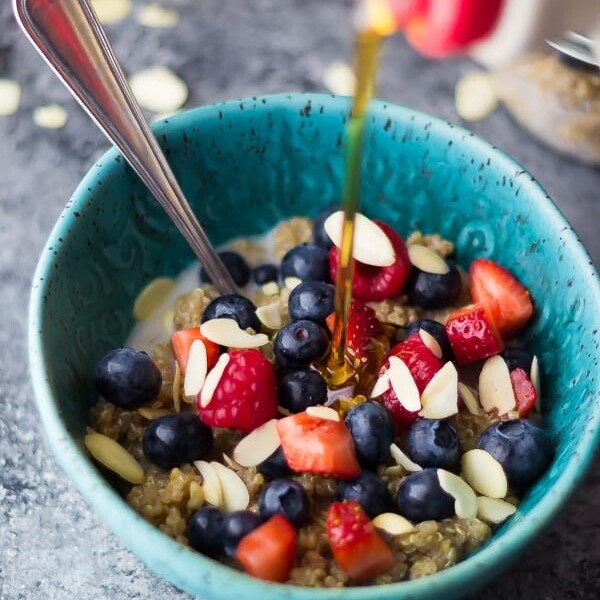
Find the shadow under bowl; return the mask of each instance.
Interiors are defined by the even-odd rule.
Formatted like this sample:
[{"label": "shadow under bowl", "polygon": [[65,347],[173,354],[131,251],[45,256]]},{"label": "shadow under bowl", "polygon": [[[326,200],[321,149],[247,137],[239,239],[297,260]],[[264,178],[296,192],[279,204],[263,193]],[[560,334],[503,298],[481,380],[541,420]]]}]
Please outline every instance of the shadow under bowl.
[{"label": "shadow under bowl", "polygon": [[[251,578],[181,546],[137,515],[105,480],[85,451],[83,441],[90,406],[97,400],[90,380],[94,362],[107,350],[122,344],[133,325],[132,306],[139,291],[155,276],[174,276],[194,260],[183,239],[120,155],[112,149],[85,176],[53,230],[35,273],[30,309],[30,357],[35,395],[43,426],[56,458],[85,498],[121,539],[153,570],[183,590],[210,600],[227,596],[240,599],[349,600],[399,599],[448,600],[470,593],[507,568],[555,516],[582,477],[593,456],[600,434],[599,370],[600,291],[596,269],[573,231],[533,177],[500,151],[466,131],[431,117],[396,105],[374,102],[368,118],[363,165],[362,210],[369,216],[387,221],[403,235],[418,228],[426,233],[437,232],[456,242],[457,261],[464,266],[477,256],[490,257],[511,269],[529,289],[536,303],[536,314],[523,339],[539,357],[543,376],[543,415],[557,447],[554,461],[540,481],[529,490],[516,514],[478,551],[459,564],[433,576],[397,584],[341,589],[314,589],[267,583]],[[344,130],[350,108],[348,99],[315,94],[287,94],[227,102],[185,112],[156,126],[155,132],[192,206],[215,245],[236,237],[266,232],[280,220],[293,215],[313,216],[326,206],[340,201],[343,174]]]}]

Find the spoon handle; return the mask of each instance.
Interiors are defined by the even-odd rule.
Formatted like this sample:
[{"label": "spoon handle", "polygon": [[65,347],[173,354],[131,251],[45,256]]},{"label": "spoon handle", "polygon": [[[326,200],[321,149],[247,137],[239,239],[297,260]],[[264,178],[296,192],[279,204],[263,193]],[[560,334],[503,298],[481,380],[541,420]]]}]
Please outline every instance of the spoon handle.
[{"label": "spoon handle", "polygon": [[236,286],[192,211],[167,162],[128,84],[112,48],[90,5],[88,0],[13,0],[15,16],[26,35],[66,86],[109,139],[120,151],[162,206],[183,235],[221,293],[236,293]]}]

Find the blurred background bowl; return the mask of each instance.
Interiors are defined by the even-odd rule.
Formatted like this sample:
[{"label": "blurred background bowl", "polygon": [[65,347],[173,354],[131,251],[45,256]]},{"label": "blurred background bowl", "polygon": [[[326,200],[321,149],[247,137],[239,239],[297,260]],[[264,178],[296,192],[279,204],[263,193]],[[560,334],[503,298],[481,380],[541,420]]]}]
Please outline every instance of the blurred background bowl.
[{"label": "blurred background bowl", "polygon": [[[452,598],[471,592],[506,569],[555,516],[582,477],[598,444],[600,413],[598,376],[600,315],[600,293],[595,266],[565,220],[532,176],[501,152],[468,132],[431,117],[399,106],[375,102],[369,116],[363,170],[363,211],[396,227],[404,236],[413,229],[437,233],[456,241],[458,262],[465,266],[476,256],[488,256],[510,268],[530,289],[537,306],[536,317],[524,336],[527,344],[540,358],[543,376],[543,414],[556,443],[556,458],[546,474],[527,494],[516,515],[475,555],[442,573],[419,580],[386,586],[335,590],[309,589],[269,584],[249,578],[181,546],[138,517],[102,477],[82,447],[90,406],[95,400],[90,373],[97,357],[123,342],[133,324],[132,306],[137,293],[155,276],[176,274],[194,259],[183,240],[138,179],[115,151],[109,151],[82,181],[54,229],[36,271],[30,309],[30,358],[37,403],[49,442],[60,464],[87,500],[123,541],[151,568],[182,589],[207,599],[228,597],[317,599]],[[216,245],[236,236],[262,233],[284,218],[297,214],[311,216],[340,198],[343,169],[343,135],[349,107],[348,99],[315,94],[288,94],[234,101],[188,111],[157,125],[156,133],[190,202]]]}]

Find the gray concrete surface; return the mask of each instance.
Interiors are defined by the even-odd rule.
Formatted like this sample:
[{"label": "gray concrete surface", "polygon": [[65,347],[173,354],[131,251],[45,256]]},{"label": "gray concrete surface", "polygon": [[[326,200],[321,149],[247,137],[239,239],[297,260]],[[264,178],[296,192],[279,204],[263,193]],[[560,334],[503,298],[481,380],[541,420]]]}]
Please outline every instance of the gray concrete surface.
[{"label": "gray concrete surface", "polygon": [[[27,307],[31,275],[50,229],[80,178],[108,144],[22,37],[11,17],[8,1],[0,4],[0,77],[17,78],[25,91],[18,115],[0,119],[0,479],[0,596],[1,600],[146,599],[163,600],[188,597],[147,570],[94,515],[56,465],[45,444],[33,403],[26,355]],[[346,60],[350,53],[350,33],[347,25],[350,3],[339,0],[202,0],[162,0],[166,4],[177,7],[184,17],[177,29],[144,30],[132,19],[107,29],[128,72],[154,64],[165,64],[181,74],[191,87],[190,106],[245,95],[294,90],[323,90],[322,71],[332,60]],[[592,600],[600,596],[600,466],[597,462],[563,515],[511,571],[471,598],[483,600]],[[600,173],[559,157],[537,144],[501,110],[471,128],[519,160],[546,188],[578,232],[596,263],[600,265]],[[435,64],[416,56],[398,36],[387,44],[379,95],[460,123],[453,107],[453,87],[457,77],[473,67],[467,60]],[[42,130],[32,124],[32,108],[54,100],[68,108],[70,119],[64,130]]]}]

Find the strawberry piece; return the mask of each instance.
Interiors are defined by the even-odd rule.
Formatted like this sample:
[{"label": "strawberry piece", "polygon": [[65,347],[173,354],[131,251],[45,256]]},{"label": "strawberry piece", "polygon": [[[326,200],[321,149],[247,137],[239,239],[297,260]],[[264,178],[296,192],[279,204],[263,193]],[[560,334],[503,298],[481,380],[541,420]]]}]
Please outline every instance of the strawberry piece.
[{"label": "strawberry piece", "polygon": [[[363,362],[367,360],[371,352],[381,345],[374,342],[377,338],[381,339],[384,334],[381,324],[377,318],[374,310],[363,302],[352,300],[350,312],[347,325],[347,351],[353,359]],[[335,315],[333,312],[327,317],[326,322],[330,331],[333,332]]]},{"label": "strawberry piece", "polygon": [[281,514],[277,514],[242,538],[235,552],[235,556],[242,565],[247,573],[253,576],[264,580],[284,583],[288,578],[294,562],[296,549],[296,531],[292,524]]},{"label": "strawberry piece", "polygon": [[526,418],[535,405],[537,398],[537,392],[530,378],[524,370],[520,368],[516,368],[509,372],[516,401],[516,408],[520,418]]},{"label": "strawberry piece", "polygon": [[507,269],[488,259],[480,258],[472,262],[469,271],[469,284],[472,297],[475,303],[486,302],[490,305],[493,317],[502,336],[506,339],[513,337],[526,325],[533,313],[533,306],[529,292]]},{"label": "strawberry piece", "polygon": [[194,327],[173,332],[171,339],[171,344],[174,356],[178,363],[183,374],[185,373],[191,347],[195,340],[199,340],[203,342],[206,349],[207,357],[207,368],[210,369],[216,364],[219,356],[219,345],[205,338],[200,332],[200,327]]},{"label": "strawberry piece", "polygon": [[[427,385],[444,364],[424,343],[419,333],[415,332],[407,338],[393,347],[390,351],[388,357],[393,355],[399,357],[407,366],[415,382],[419,393],[423,392]],[[392,414],[397,426],[409,425],[419,418],[418,411],[414,412],[407,410],[397,396],[392,387],[382,394],[384,405]],[[389,363],[386,358],[385,369],[389,368]]]},{"label": "strawberry piece", "polygon": [[242,350],[229,350],[230,359],[219,381],[209,404],[202,408],[199,393],[197,401],[197,410],[202,421],[211,427],[234,428],[249,432],[278,415],[278,403],[276,383],[273,366],[258,349],[244,349]]},{"label": "strawberry piece", "polygon": [[503,342],[494,320],[490,306],[486,303],[478,303],[466,306],[449,315],[445,325],[449,340],[457,363],[462,365],[489,357],[502,351],[503,347]]},{"label": "strawberry piece", "polygon": [[[396,231],[386,224],[380,221],[374,221],[383,230],[390,240],[396,255],[395,261],[392,265],[384,267],[377,267],[355,261],[352,291],[353,297],[366,301],[377,301],[396,296],[400,294],[410,274],[411,265],[406,247],[402,239]],[[330,250],[329,258],[331,278],[335,283],[338,269],[340,250],[334,245]]]},{"label": "strawberry piece", "polygon": [[313,416],[303,412],[280,419],[277,423],[277,429],[281,442],[282,451],[290,468],[295,471],[337,476],[341,478],[350,478],[357,477],[361,472],[361,468],[357,460],[352,436],[343,421],[335,421]]},{"label": "strawberry piece", "polygon": [[358,502],[351,500],[345,500],[332,503],[328,510],[326,520],[327,533],[334,558],[340,567],[353,579],[359,583],[386,571],[392,567],[395,561],[393,552],[382,539]]}]

